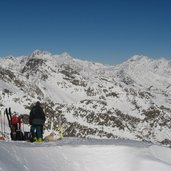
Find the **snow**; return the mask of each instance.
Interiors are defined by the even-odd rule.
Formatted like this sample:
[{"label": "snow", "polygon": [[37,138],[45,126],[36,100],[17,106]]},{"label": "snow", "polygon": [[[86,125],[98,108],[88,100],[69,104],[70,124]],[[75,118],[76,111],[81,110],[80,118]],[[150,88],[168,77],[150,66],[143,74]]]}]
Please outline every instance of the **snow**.
[{"label": "snow", "polygon": [[134,141],[119,139],[91,139],[69,138],[65,138],[62,140],[57,140],[56,142],[46,143],[47,142],[39,143],[20,142],[4,141],[0,141],[0,171],[16,171],[20,170],[25,171],[38,171],[36,170],[46,171],[48,170],[55,171],[115,171],[113,170],[122,171],[170,171],[171,167],[171,148],[151,144],[143,142]]}]

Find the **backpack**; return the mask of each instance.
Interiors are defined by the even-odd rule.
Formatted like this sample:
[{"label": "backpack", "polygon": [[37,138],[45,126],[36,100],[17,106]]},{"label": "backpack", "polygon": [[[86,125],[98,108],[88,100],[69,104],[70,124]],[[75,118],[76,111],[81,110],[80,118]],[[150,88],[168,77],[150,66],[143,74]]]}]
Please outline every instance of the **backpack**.
[{"label": "backpack", "polygon": [[21,130],[16,130],[16,132],[11,132],[11,139],[15,141],[20,141],[24,140],[24,136]]},{"label": "backpack", "polygon": [[13,115],[11,119],[11,123],[12,125],[16,125],[18,122],[18,116],[17,115]]}]

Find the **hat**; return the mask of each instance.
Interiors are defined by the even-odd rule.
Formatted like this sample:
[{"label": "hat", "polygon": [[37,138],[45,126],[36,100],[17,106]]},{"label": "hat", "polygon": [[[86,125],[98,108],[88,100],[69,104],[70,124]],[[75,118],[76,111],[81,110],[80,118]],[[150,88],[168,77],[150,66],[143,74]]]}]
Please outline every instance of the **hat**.
[{"label": "hat", "polygon": [[36,103],[36,106],[40,106],[41,104],[38,100]]}]

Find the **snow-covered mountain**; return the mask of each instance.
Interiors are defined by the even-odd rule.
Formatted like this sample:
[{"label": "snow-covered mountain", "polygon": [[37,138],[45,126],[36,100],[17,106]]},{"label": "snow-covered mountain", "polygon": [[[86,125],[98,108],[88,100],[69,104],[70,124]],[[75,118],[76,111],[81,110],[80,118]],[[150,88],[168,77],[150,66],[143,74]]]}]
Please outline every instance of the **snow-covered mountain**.
[{"label": "snow-covered mountain", "polygon": [[171,61],[164,59],[156,60],[141,56],[134,56],[122,64],[113,66],[90,62],[72,58],[69,54],[65,53],[58,55],[53,55],[47,52],[36,50],[30,56],[12,57],[6,57],[0,58],[0,103],[2,112],[6,108],[11,107],[13,111],[23,114],[29,114],[30,107],[38,100],[42,102],[47,118],[46,126],[49,128],[53,126],[55,130],[58,126],[59,119],[62,115],[63,130],[65,136],[92,137],[108,137],[106,138],[118,137],[142,140],[166,144],[170,144],[171,140],[170,134],[171,130]]}]

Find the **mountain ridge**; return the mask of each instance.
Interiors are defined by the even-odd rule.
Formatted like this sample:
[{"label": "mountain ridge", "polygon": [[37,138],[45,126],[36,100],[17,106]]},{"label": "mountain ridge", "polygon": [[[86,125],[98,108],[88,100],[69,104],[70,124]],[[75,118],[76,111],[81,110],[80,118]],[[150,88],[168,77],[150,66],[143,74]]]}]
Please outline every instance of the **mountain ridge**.
[{"label": "mountain ridge", "polygon": [[60,55],[53,55],[49,52],[36,50],[30,56],[13,57],[0,59],[0,87],[1,109],[3,111],[6,107],[10,107],[15,111],[28,114],[32,104],[38,100],[41,101],[46,112],[47,120],[46,127],[50,128],[53,121],[54,130],[58,128],[59,119],[62,114],[62,120],[65,136],[92,137],[117,137],[156,142],[161,143],[168,143],[170,139],[169,134],[171,127],[170,123],[171,115],[171,80],[169,79],[171,75],[171,61],[163,59],[156,60],[142,56],[134,56],[123,63],[118,65],[106,65],[72,58],[67,52]]}]

